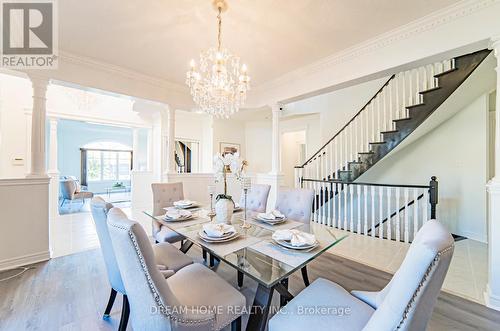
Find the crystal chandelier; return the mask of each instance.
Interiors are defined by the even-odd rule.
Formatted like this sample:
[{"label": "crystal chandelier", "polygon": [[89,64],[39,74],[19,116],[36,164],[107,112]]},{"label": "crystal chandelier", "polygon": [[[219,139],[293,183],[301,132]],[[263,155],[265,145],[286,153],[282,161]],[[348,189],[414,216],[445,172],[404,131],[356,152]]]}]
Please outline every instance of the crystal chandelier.
[{"label": "crystal chandelier", "polygon": [[247,68],[245,64],[240,65],[240,58],[232,54],[226,49],[221,47],[221,34],[222,22],[221,13],[227,10],[227,3],[223,0],[213,0],[213,5],[217,12],[218,30],[217,40],[218,40],[217,48],[211,48],[200,54],[200,61],[198,70],[197,70],[195,61],[191,59],[190,69],[187,73],[186,82],[190,89],[191,94],[195,103],[199,106],[201,110],[217,117],[229,118],[233,114],[239,110],[246,100],[247,92],[250,88],[250,78],[247,74]]}]

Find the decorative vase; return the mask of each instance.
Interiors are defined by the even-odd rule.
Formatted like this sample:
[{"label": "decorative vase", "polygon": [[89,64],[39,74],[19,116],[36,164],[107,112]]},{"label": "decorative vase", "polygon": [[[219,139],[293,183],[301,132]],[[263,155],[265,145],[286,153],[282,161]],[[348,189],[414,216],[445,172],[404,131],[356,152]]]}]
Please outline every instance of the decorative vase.
[{"label": "decorative vase", "polygon": [[216,223],[224,223],[228,224],[232,222],[231,221],[234,209],[234,203],[231,199],[223,198],[219,198],[215,205],[216,219]]}]

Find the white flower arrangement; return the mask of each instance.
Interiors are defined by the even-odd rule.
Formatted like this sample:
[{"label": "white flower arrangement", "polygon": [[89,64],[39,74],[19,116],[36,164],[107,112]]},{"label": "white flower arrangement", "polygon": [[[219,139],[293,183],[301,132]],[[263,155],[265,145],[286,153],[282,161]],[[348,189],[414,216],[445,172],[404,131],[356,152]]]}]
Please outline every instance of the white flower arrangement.
[{"label": "white flower arrangement", "polygon": [[229,172],[233,173],[236,179],[240,181],[244,178],[247,161],[241,159],[238,153],[234,154],[229,154],[222,155],[218,152],[214,157],[213,166],[215,174],[215,181],[217,182],[224,181],[224,193],[223,195],[230,198],[230,196],[227,196],[227,173]]}]

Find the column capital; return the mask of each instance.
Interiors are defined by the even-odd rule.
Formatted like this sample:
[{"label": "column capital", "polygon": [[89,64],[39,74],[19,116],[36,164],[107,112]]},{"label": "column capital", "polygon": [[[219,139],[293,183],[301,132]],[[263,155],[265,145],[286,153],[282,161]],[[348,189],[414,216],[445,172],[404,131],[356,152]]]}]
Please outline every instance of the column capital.
[{"label": "column capital", "polygon": [[282,103],[278,102],[274,102],[274,103],[269,104],[269,106],[271,109],[273,113],[281,113],[283,111],[284,105]]}]

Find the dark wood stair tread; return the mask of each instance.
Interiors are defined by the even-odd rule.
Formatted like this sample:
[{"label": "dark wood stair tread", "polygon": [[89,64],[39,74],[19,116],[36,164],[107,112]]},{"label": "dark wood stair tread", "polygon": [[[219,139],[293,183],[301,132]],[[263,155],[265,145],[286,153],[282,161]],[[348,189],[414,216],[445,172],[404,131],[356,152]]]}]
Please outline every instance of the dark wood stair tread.
[{"label": "dark wood stair tread", "polygon": [[436,87],[429,89],[428,89],[424,91],[419,92],[419,94],[424,94],[428,93],[441,89],[441,87],[440,86],[436,86]]},{"label": "dark wood stair tread", "polygon": [[392,121],[394,122],[405,121],[413,119],[410,117],[407,118],[396,119]]},{"label": "dark wood stair tread", "polygon": [[389,131],[385,131],[379,132],[382,134],[391,133],[395,133],[400,131],[398,130],[387,130]]},{"label": "dark wood stair tread", "polygon": [[427,105],[424,103],[418,103],[420,104],[410,105],[411,106],[406,106],[406,109],[409,109],[421,107]]},{"label": "dark wood stair tread", "polygon": [[450,73],[458,70],[458,68],[453,68],[448,70],[447,70],[441,73],[434,75],[435,78],[438,78],[442,76],[446,75]]}]

